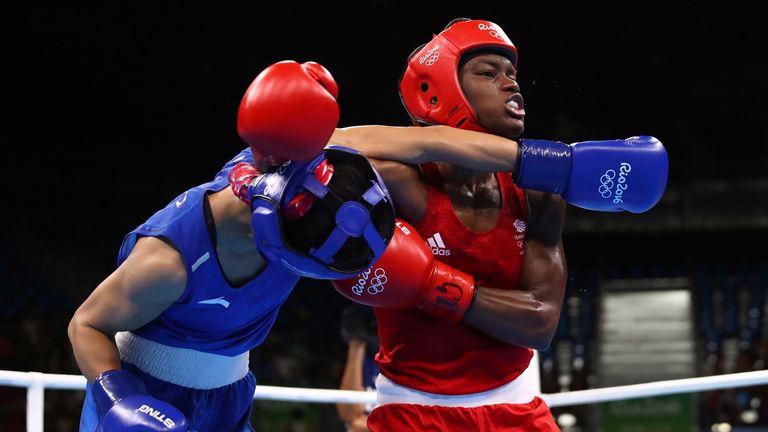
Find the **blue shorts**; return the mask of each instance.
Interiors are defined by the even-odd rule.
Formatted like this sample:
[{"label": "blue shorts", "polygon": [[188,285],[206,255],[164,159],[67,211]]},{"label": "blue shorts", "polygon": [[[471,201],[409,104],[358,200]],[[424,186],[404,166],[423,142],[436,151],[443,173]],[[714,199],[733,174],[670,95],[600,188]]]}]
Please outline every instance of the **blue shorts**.
[{"label": "blue shorts", "polygon": [[[153,377],[143,372],[131,364],[123,362],[123,369],[132,373],[141,379],[146,385],[150,395],[171,404],[182,412],[187,418],[191,430],[202,432],[254,432],[250,419],[256,382],[254,375],[250,372],[240,380],[228,385],[208,390],[191,389],[166,382]],[[98,414],[91,394],[92,384],[87,384],[86,395],[80,421],[79,432],[101,432],[98,422]]]}]

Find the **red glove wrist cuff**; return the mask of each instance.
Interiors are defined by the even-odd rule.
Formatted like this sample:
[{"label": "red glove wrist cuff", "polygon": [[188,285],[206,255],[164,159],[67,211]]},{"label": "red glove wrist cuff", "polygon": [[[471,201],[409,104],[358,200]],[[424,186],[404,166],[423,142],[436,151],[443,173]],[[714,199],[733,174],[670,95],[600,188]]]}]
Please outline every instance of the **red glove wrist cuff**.
[{"label": "red glove wrist cuff", "polygon": [[417,304],[416,308],[432,315],[454,322],[459,322],[463,317],[471,305],[476,292],[475,279],[470,275],[437,261],[430,283],[427,286],[423,295]]},{"label": "red glove wrist cuff", "polygon": [[248,187],[253,179],[261,175],[261,172],[254,166],[245,162],[240,162],[231,169],[228,176],[231,188],[234,194],[243,201],[250,206],[251,203],[248,194]]}]

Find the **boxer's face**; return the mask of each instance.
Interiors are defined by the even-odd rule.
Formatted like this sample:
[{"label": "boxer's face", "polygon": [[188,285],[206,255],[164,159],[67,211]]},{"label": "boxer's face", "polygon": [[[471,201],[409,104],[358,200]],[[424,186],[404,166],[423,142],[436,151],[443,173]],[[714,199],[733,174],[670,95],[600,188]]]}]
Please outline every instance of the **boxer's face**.
[{"label": "boxer's face", "polygon": [[458,74],[460,84],[465,95],[477,114],[479,125],[491,133],[510,138],[518,137],[523,131],[525,113],[523,105],[523,100],[516,77],[516,70],[514,64],[507,58],[500,54],[487,52],[471,55],[459,69]]}]

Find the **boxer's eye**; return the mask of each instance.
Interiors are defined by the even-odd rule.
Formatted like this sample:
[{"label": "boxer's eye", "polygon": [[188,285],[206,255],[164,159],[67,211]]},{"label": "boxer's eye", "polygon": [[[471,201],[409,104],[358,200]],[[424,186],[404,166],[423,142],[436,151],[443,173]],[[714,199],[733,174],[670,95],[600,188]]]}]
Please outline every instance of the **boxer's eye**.
[{"label": "boxer's eye", "polygon": [[497,76],[497,75],[496,71],[492,70],[486,70],[479,72],[478,75],[493,78]]}]

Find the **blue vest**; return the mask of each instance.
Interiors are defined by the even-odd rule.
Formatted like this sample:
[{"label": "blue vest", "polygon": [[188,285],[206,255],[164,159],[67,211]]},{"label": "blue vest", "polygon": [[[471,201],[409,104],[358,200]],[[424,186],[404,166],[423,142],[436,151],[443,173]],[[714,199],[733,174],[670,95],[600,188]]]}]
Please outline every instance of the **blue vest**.
[{"label": "blue vest", "polygon": [[291,273],[281,266],[267,265],[256,277],[245,284],[236,288],[231,286],[223,274],[205,221],[204,202],[206,193],[219,191],[229,186],[227,174],[232,167],[240,161],[253,162],[252,155],[249,149],[245,149],[225,165],[212,181],[187,190],[125,237],[121,246],[118,261],[119,266],[128,256],[141,236],[161,237],[175,246],[181,253],[187,272],[187,286],[179,299],[155,319],[133,332],[142,337],[166,345],[229,356],[233,356],[249,351],[263,342],[274,323],[279,309],[299,280],[298,276]]}]

